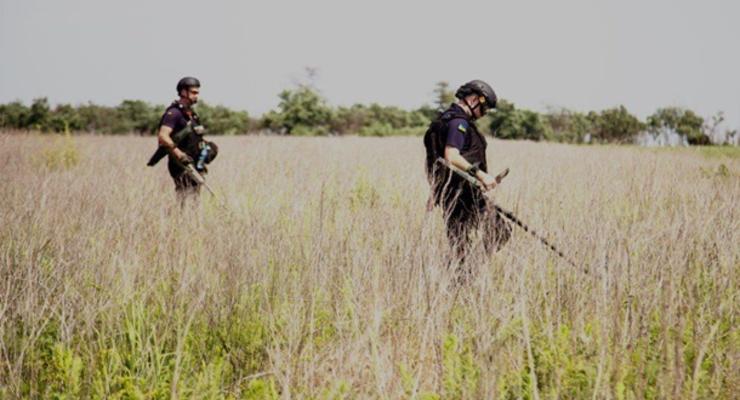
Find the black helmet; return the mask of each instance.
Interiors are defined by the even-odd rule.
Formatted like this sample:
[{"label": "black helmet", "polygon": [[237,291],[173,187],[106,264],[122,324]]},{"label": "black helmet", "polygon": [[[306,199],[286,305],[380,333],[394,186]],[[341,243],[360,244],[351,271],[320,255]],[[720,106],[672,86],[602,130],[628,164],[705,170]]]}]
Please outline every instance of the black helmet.
[{"label": "black helmet", "polygon": [[178,96],[183,89],[188,89],[192,87],[200,87],[200,83],[198,79],[193,77],[184,77],[178,81],[177,88],[177,90]]},{"label": "black helmet", "polygon": [[490,108],[496,108],[497,97],[494,91],[489,84],[481,80],[473,80],[464,84],[456,91],[455,95],[458,99],[462,99],[472,94],[476,94],[485,97],[486,101],[486,105]]}]

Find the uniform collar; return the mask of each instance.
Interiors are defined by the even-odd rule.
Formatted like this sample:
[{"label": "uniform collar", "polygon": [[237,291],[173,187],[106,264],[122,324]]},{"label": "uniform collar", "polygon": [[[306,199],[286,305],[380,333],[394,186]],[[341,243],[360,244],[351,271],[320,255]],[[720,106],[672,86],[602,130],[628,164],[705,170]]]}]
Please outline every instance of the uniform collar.
[{"label": "uniform collar", "polygon": [[450,118],[459,118],[464,119],[468,121],[473,121],[473,118],[468,114],[465,111],[460,105],[456,103],[452,103],[448,109],[443,113]]},{"label": "uniform collar", "polygon": [[193,108],[192,107],[182,103],[180,99],[175,99],[172,103],[170,107],[174,107],[179,109],[190,117],[196,116],[196,114]]},{"label": "uniform collar", "polygon": [[180,109],[185,110],[189,109],[191,107],[187,105],[182,103],[183,102],[179,99],[177,99],[173,101],[171,105]]}]

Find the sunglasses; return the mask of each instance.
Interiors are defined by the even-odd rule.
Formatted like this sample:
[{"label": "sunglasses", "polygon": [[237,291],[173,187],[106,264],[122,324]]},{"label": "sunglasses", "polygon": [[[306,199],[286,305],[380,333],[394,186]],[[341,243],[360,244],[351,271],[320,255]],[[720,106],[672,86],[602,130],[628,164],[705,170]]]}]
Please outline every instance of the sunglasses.
[{"label": "sunglasses", "polygon": [[481,113],[482,114],[484,114],[490,109],[487,102],[485,97],[484,96],[480,96],[478,100],[479,100],[479,105]]}]

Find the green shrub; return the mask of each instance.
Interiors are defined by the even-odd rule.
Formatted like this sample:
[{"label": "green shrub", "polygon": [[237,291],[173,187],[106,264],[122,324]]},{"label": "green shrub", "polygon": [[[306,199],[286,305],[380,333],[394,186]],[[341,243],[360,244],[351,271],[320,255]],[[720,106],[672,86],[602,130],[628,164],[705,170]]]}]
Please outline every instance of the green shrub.
[{"label": "green shrub", "polygon": [[544,119],[541,115],[533,111],[516,109],[514,104],[505,100],[500,100],[496,110],[490,116],[490,130],[494,136],[503,139],[520,139],[537,141],[542,140],[552,135],[551,129]]},{"label": "green shrub", "polygon": [[621,106],[605,110],[598,113],[591,111],[587,117],[593,126],[594,132],[593,137],[595,141],[606,143],[631,143],[639,132],[645,129],[645,125],[636,117],[629,113],[625,107]]},{"label": "green shrub", "polygon": [[212,106],[204,102],[199,102],[197,106],[197,111],[202,123],[208,129],[208,134],[215,135],[231,135],[248,133],[251,124],[249,116],[246,111],[233,111],[226,107],[220,105]]},{"label": "green shrub", "polygon": [[651,133],[655,133],[661,129],[667,128],[688,139],[689,144],[696,145],[705,145],[710,144],[709,137],[704,130],[704,119],[690,110],[677,107],[659,108],[655,113],[649,116],[647,120],[647,125],[648,129]]},{"label": "green shrub", "polygon": [[568,143],[582,143],[588,135],[592,133],[593,129],[592,123],[585,114],[565,109],[553,111],[545,115],[545,119],[550,128],[544,135],[545,140]]},{"label": "green shrub", "polygon": [[50,170],[65,170],[70,169],[78,165],[80,161],[80,155],[75,142],[69,132],[62,137],[58,138],[54,141],[54,145],[43,150],[41,154],[41,164]]},{"label": "green shrub", "polygon": [[308,136],[328,133],[328,127],[332,117],[332,110],[327,106],[325,101],[316,90],[307,85],[299,85],[295,90],[283,90],[279,95],[280,100],[277,111],[268,112],[263,118],[262,125],[266,128],[289,134],[304,135]]},{"label": "green shrub", "polygon": [[313,127],[304,125],[295,125],[290,132],[291,135],[296,136],[326,136],[329,132],[328,127],[324,126],[317,126]]},{"label": "green shrub", "polygon": [[67,346],[62,343],[57,343],[53,348],[52,360],[46,371],[46,378],[49,383],[47,390],[47,397],[60,400],[67,399],[76,399],[80,397],[82,382],[82,378],[83,362],[81,358],[73,353]]},{"label": "green shrub", "polygon": [[243,394],[243,398],[246,400],[276,400],[280,398],[274,382],[272,379],[253,379],[248,384]]},{"label": "green shrub", "polygon": [[443,379],[444,399],[463,399],[474,398],[480,373],[473,360],[470,344],[462,343],[454,334],[450,334],[444,339],[442,351],[444,374]]}]

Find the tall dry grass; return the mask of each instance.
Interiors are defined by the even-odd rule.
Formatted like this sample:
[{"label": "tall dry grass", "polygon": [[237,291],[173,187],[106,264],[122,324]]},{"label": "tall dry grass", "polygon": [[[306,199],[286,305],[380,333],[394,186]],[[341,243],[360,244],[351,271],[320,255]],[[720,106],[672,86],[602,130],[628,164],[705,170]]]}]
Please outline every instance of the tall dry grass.
[{"label": "tall dry grass", "polygon": [[144,165],[156,142],[152,138],[82,136],[70,138],[3,133],[0,142],[0,330],[0,398],[502,398],[547,399],[738,398],[740,334],[738,330],[740,160],[732,150],[707,157],[696,150],[650,150],[628,147],[591,147],[492,141],[488,158],[495,171],[507,166],[513,171],[496,192],[498,203],[544,234],[591,271],[586,274],[569,266],[520,229],[503,251],[487,259],[478,245],[469,260],[478,273],[473,283],[460,287],[443,260],[447,249],[440,211],[424,212],[427,191],[420,138],[293,138],[259,137],[216,138],[222,150],[208,178],[232,211],[224,212],[205,192],[200,202],[180,210],[163,163],[151,170]]}]

